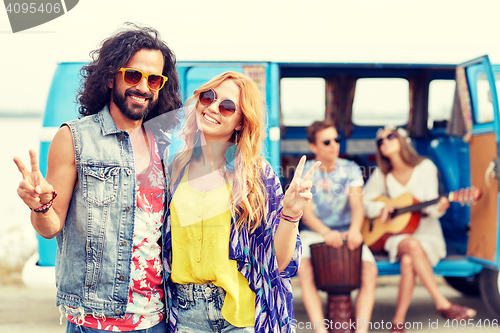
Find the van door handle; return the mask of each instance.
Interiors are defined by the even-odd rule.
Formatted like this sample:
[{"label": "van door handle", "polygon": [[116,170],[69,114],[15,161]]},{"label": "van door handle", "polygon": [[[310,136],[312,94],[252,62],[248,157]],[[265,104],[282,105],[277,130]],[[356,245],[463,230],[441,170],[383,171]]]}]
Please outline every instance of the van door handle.
[{"label": "van door handle", "polygon": [[492,161],[489,164],[485,172],[485,182],[487,187],[491,186],[490,185],[490,178],[493,177],[497,179],[499,179],[499,170],[498,166],[499,162],[499,158],[497,158]]}]

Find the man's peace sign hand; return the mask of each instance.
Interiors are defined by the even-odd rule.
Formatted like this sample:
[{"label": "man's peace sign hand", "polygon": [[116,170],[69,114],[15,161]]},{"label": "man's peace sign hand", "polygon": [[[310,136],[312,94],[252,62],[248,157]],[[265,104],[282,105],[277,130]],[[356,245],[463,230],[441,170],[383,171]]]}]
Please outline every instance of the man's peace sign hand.
[{"label": "man's peace sign hand", "polygon": [[31,172],[27,169],[25,165],[19,157],[14,157],[14,161],[23,177],[22,181],[19,184],[17,191],[19,196],[30,209],[35,209],[50,201],[52,198],[53,187],[45,179],[42,175],[39,169],[39,165],[37,156],[34,150],[32,148],[29,152],[30,158]]}]

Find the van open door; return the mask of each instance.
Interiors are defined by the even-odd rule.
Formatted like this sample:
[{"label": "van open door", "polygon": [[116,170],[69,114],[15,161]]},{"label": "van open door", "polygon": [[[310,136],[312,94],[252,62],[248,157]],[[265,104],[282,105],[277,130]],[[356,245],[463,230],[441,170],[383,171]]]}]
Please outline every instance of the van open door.
[{"label": "van open door", "polygon": [[490,310],[500,316],[500,276],[498,271],[500,267],[499,242],[499,180],[500,170],[498,149],[500,140],[500,116],[495,76],[492,66],[487,55],[459,65],[457,69],[457,82],[464,116],[466,132],[465,139],[469,141],[471,185],[479,187],[483,194],[480,200],[471,206],[470,229],[467,250],[467,255],[470,260],[481,264],[485,267],[480,275],[480,288],[483,300]]},{"label": "van open door", "polygon": [[251,78],[256,84],[259,90],[265,106],[266,114],[266,119],[265,126],[266,136],[264,141],[263,154],[275,171],[279,174],[280,166],[280,149],[279,142],[280,138],[279,115],[279,68],[277,64],[265,62],[254,63],[236,62],[179,62],[177,65],[181,89],[181,95],[184,101],[191,96],[196,89],[217,75],[227,71],[234,71],[242,73]]}]

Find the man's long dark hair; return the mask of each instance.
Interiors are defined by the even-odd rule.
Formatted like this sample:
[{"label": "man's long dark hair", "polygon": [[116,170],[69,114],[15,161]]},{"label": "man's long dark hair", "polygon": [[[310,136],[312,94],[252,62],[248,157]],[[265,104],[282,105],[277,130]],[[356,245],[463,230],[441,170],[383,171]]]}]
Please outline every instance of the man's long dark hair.
[{"label": "man's long dark hair", "polygon": [[149,27],[140,27],[131,23],[125,23],[132,28],[120,32],[105,40],[100,48],[91,52],[92,61],[81,69],[83,79],[81,87],[78,93],[77,99],[80,104],[79,111],[81,117],[95,114],[102,110],[111,100],[111,90],[107,85],[114,79],[118,69],[122,67],[141,49],[158,50],[163,54],[164,65],[162,74],[168,77],[168,80],[158,94],[158,105],[143,119],[146,121],[169,111],[179,109],[182,104],[179,94],[179,81],[177,72],[175,56],[162,39],[158,31]]}]

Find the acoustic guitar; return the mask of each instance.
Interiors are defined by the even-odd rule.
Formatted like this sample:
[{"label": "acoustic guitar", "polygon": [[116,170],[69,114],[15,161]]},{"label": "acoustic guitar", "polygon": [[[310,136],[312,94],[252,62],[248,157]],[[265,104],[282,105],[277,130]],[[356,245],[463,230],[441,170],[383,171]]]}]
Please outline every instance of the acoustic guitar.
[{"label": "acoustic guitar", "polygon": [[[387,206],[397,207],[390,215],[390,220],[385,222],[381,222],[379,217],[370,219],[366,218],[362,226],[361,231],[364,242],[373,252],[378,252],[382,251],[386,240],[389,236],[397,234],[411,234],[416,230],[419,224],[421,216],[421,210],[426,207],[435,204],[439,202],[440,198],[424,202],[420,202],[409,193],[405,193],[394,199],[383,196],[379,197],[375,201],[385,202]],[[469,204],[480,199],[482,194],[481,189],[473,186],[474,187],[466,188],[451,192],[447,196],[449,201],[464,204]]]}]

